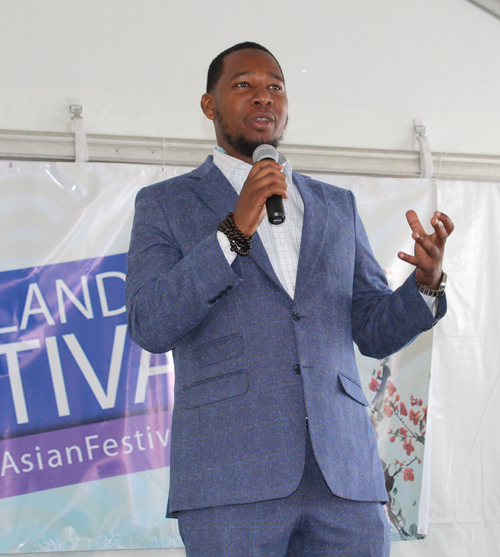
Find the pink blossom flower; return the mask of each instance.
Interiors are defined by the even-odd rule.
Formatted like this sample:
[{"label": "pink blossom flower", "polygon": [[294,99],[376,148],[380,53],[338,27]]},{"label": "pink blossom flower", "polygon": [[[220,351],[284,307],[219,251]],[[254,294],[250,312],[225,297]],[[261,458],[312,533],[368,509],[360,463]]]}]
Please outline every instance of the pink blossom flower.
[{"label": "pink blossom flower", "polygon": [[402,401],[400,404],[400,414],[404,416],[407,416],[408,414],[408,412],[404,403]]},{"label": "pink blossom flower", "polygon": [[414,425],[418,425],[420,411],[419,411],[414,414],[413,421]]},{"label": "pink blossom flower", "polygon": [[384,413],[387,417],[391,417],[393,415],[393,411],[391,407],[387,404],[386,403],[383,407],[383,411]]},{"label": "pink blossom flower", "polygon": [[415,448],[412,444],[411,439],[406,438],[403,444],[403,448],[406,452],[409,457],[414,450],[415,452]]},{"label": "pink blossom flower", "polygon": [[417,425],[420,417],[420,411],[416,412],[412,411],[414,410],[412,409],[409,414],[409,419],[415,424],[413,425]]},{"label": "pink blossom flower", "polygon": [[396,388],[393,383],[389,380],[387,383],[387,387],[386,388],[388,392],[390,397],[392,397],[397,389]]},{"label": "pink blossom flower", "polygon": [[380,388],[380,384],[373,376],[368,387],[371,391],[376,392],[378,392]]},{"label": "pink blossom flower", "polygon": [[411,468],[405,468],[404,473],[404,478],[403,476],[404,481],[414,481],[414,476],[413,469]]},{"label": "pink blossom flower", "polygon": [[419,401],[420,400],[416,398],[411,395],[411,405],[413,406],[418,405]]}]

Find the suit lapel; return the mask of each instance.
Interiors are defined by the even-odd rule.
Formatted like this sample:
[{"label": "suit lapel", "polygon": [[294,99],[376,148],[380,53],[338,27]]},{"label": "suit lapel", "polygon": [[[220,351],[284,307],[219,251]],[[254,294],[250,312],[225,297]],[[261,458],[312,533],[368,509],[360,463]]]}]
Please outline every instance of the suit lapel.
[{"label": "suit lapel", "polygon": [[304,290],[308,280],[313,272],[319,256],[322,250],[328,225],[329,212],[322,184],[309,180],[305,177],[294,172],[293,179],[301,195],[304,205],[304,216],[295,290],[295,300]]},{"label": "suit lapel", "polygon": [[191,180],[190,185],[196,193],[211,209],[217,216],[221,222],[229,212],[233,211],[238,199],[238,195],[232,186],[225,178],[212,161],[212,157],[208,157],[204,163],[190,174]]},{"label": "suit lapel", "polygon": [[[196,193],[210,208],[217,216],[220,222],[226,217],[228,213],[234,211],[238,197],[236,192],[233,187],[218,168],[214,164],[211,156],[209,156],[204,163],[190,174],[190,177],[195,179],[190,181],[190,185]],[[274,271],[259,235],[255,234],[250,255],[249,255],[255,262],[269,277],[277,286],[285,292],[279,280]]]}]

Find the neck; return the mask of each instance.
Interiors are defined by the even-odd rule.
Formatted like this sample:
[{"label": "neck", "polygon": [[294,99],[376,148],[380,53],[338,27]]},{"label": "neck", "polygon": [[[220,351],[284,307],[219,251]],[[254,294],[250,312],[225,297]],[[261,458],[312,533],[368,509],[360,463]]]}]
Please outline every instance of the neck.
[{"label": "neck", "polygon": [[226,144],[224,145],[219,142],[218,141],[218,146],[222,149],[224,153],[232,157],[243,161],[249,164],[253,165],[253,162],[252,157],[245,156],[245,155],[241,153],[231,146]]}]

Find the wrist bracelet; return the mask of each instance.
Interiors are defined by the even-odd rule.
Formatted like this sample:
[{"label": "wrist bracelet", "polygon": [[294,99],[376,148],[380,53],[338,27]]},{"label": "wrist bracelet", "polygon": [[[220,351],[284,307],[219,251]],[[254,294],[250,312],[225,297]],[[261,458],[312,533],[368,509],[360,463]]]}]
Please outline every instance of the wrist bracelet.
[{"label": "wrist bracelet", "polygon": [[415,283],[419,292],[425,295],[435,297],[440,297],[444,296],[447,278],[446,272],[443,272],[441,276],[439,286],[437,290],[433,290],[418,283],[415,276]]},{"label": "wrist bracelet", "polygon": [[231,250],[242,256],[247,256],[250,252],[253,239],[253,234],[249,236],[246,235],[239,230],[233,220],[233,214],[231,211],[227,216],[218,226],[217,230],[223,233],[228,239],[230,243]]}]

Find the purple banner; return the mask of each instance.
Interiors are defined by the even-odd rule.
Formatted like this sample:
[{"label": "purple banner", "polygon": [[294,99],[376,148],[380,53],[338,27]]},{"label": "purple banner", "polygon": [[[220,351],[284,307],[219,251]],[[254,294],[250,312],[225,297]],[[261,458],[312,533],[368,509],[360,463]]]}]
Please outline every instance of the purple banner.
[{"label": "purple banner", "polygon": [[8,497],[101,479],[169,466],[171,411],[161,412],[118,419],[0,441],[1,470],[0,475],[0,498]]},{"label": "purple banner", "polygon": [[134,344],[127,334],[124,293],[125,289],[125,253],[109,256],[2,272],[0,278],[0,439],[13,438],[104,421],[120,419],[126,416],[167,411],[173,407],[173,367],[170,354],[150,355]]}]

